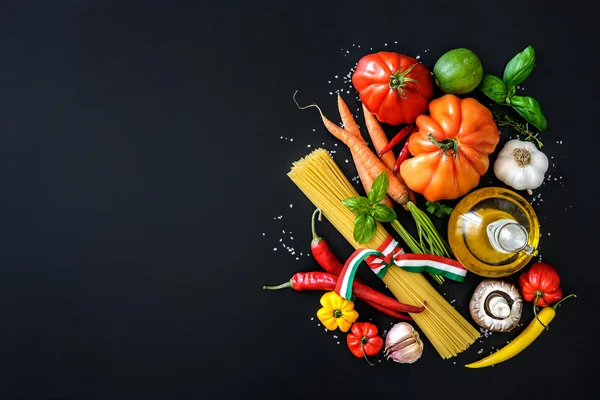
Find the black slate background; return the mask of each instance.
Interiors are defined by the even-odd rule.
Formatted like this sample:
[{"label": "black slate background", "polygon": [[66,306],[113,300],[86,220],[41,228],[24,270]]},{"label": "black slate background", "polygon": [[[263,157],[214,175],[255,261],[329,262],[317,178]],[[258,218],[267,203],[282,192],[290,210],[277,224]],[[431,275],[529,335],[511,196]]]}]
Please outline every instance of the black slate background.
[{"label": "black slate background", "polygon": [[[64,1],[0,1],[0,266],[0,399],[188,399],[220,397],[242,399],[301,398],[475,398],[548,399],[581,398],[584,391],[595,391],[592,370],[596,359],[597,205],[596,115],[598,100],[596,20],[585,2],[552,3],[540,1],[365,2],[117,1]],[[529,44],[536,48],[537,65],[521,91],[540,100],[550,124],[543,136],[545,153],[552,157],[551,178],[539,191],[542,200],[533,203],[542,225],[542,258],[560,268],[563,291],[579,295],[562,306],[550,329],[516,359],[478,372],[461,367],[513,339],[521,330],[484,337],[455,359],[442,360],[427,342],[424,357],[412,366],[380,362],[373,368],[350,355],[339,332],[337,340],[313,320],[321,293],[263,292],[262,285],[284,282],[296,272],[318,269],[309,252],[311,204],[285,175],[293,162],[318,146],[337,150],[336,159],[349,176],[355,175],[346,151],[324,131],[314,110],[299,111],[290,98],[296,89],[301,103],[317,102],[332,119],[337,120],[334,91],[359,58],[371,51],[390,50],[420,57],[429,68],[450,48],[467,47],[479,55],[487,72],[500,75],[506,61]],[[464,284],[447,283],[439,290],[465,314],[470,294],[481,278],[470,274]],[[326,221],[318,229],[342,258],[352,249]],[[370,318],[384,330],[392,321],[357,303],[362,319]],[[358,274],[376,288],[386,288],[365,269]],[[303,254],[299,261],[281,246],[279,239]],[[359,106],[350,87],[346,99],[355,110]],[[488,172],[480,186],[500,184]],[[527,307],[523,319],[528,323],[532,312]],[[503,128],[502,142],[512,134]]]}]

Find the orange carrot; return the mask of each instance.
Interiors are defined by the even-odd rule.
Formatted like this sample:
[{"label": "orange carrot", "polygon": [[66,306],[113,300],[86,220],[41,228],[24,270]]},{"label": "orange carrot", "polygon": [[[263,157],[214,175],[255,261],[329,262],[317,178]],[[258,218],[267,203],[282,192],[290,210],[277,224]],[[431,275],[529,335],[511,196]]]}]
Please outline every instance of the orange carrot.
[{"label": "orange carrot", "polygon": [[[388,143],[388,139],[386,134],[382,128],[379,122],[371,112],[366,107],[363,102],[362,107],[366,126],[374,148],[377,155]],[[380,157],[382,161],[388,169],[393,169],[395,162],[395,158],[393,152],[387,152]]]},{"label": "orange carrot", "polygon": [[363,138],[360,129],[355,121],[349,108],[342,98],[338,92],[338,108],[342,122],[344,126],[344,129],[351,133],[359,138]]},{"label": "orange carrot", "polygon": [[[371,112],[362,104],[366,126],[368,131],[376,153],[380,153],[388,144],[388,139],[379,122]],[[396,161],[394,154],[390,150],[380,157],[383,163],[391,170],[395,167]],[[407,188],[399,172],[396,175],[401,184],[406,187],[410,198],[413,203],[416,203],[416,198],[414,192]],[[403,207],[407,210],[406,206]]]},{"label": "orange carrot", "polygon": [[[355,120],[349,108],[338,92],[338,108],[342,122],[346,131],[347,131],[363,141],[365,141]],[[354,153],[351,150],[352,157],[363,187],[366,193],[370,192],[374,179],[368,172],[363,164],[359,162]],[[386,195],[380,203],[381,203],[393,208],[394,204],[390,197]],[[333,132],[328,128],[329,132],[333,134]]]},{"label": "orange carrot", "polygon": [[366,143],[362,141],[352,134],[326,118],[320,109],[316,104],[312,104],[302,107],[296,102],[297,106],[301,109],[305,109],[310,107],[314,107],[318,109],[324,124],[331,133],[349,147],[357,160],[365,166],[370,176],[374,179],[382,172],[386,173],[389,182],[387,193],[393,200],[400,204],[404,204],[410,201],[407,189],[393,172],[383,164],[381,160],[370,150]]}]

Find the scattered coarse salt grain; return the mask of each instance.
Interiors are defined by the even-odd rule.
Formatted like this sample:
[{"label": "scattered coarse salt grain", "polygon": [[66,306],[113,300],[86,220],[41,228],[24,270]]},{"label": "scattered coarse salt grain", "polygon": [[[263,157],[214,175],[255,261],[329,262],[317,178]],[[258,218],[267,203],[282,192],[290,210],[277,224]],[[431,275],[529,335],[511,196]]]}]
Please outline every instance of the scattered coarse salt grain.
[{"label": "scattered coarse salt grain", "polygon": [[312,146],[309,144],[306,146],[309,148]]},{"label": "scattered coarse salt grain", "polygon": [[483,349],[480,349],[478,352],[478,354],[482,354],[483,353]]},{"label": "scattered coarse salt grain", "polygon": [[275,247],[274,246],[273,251],[277,251],[277,248]]},{"label": "scattered coarse salt grain", "polygon": [[418,55],[414,58],[419,59],[422,57],[419,55]]},{"label": "scattered coarse salt grain", "polygon": [[266,236],[266,232],[265,234],[263,231],[262,236]]}]

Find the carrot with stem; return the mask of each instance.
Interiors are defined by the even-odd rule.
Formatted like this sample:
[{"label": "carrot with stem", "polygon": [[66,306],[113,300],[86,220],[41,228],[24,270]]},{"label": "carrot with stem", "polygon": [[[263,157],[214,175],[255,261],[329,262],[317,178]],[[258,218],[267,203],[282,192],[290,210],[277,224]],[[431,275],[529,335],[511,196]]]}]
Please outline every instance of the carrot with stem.
[{"label": "carrot with stem", "polygon": [[[338,126],[325,117],[320,108],[314,103],[303,107],[299,105],[295,97],[297,90],[292,97],[298,108],[302,110],[313,107],[317,108],[324,124],[330,133],[339,139],[350,148],[356,160],[364,166],[370,176],[374,179],[384,171],[388,178],[387,194],[396,202],[407,207],[413,218],[417,227],[421,246],[417,246],[414,239],[405,240],[408,246],[411,241],[415,248],[414,253],[427,253],[443,256],[450,257],[450,248],[437,231],[431,219],[411,201],[406,187],[390,169],[372,152],[364,141]],[[409,235],[404,228],[398,229],[399,222],[391,224],[404,240],[404,235]],[[443,283],[443,277],[435,274],[430,274],[439,283]],[[424,239],[429,246],[429,251],[425,251]]]},{"label": "carrot with stem", "polygon": [[[362,106],[367,129],[375,150],[375,152],[379,153],[388,146],[388,141],[387,136],[376,117],[363,105]],[[397,176],[399,180],[406,188],[408,192],[410,200],[414,203],[416,203],[416,199],[415,195],[406,185],[402,177],[398,172],[393,170],[396,161],[393,152],[386,152],[383,154],[378,156],[387,167]],[[402,205],[403,208],[408,211],[407,205]]]},{"label": "carrot with stem", "polygon": [[[388,143],[387,135],[382,128],[379,122],[371,112],[366,107],[363,102],[362,106],[367,130],[376,153],[380,153],[383,148],[385,148]],[[396,159],[391,151],[379,156],[382,161],[389,169],[393,168]]]},{"label": "carrot with stem", "polygon": [[[349,108],[338,92],[338,110],[345,130],[352,134],[364,142],[360,129],[355,121]],[[362,163],[360,163],[352,150],[351,152],[353,160],[365,192],[368,193],[371,189],[374,179],[368,172]],[[393,202],[390,197],[387,195],[379,202],[393,208]],[[330,131],[330,133],[334,133]]]}]

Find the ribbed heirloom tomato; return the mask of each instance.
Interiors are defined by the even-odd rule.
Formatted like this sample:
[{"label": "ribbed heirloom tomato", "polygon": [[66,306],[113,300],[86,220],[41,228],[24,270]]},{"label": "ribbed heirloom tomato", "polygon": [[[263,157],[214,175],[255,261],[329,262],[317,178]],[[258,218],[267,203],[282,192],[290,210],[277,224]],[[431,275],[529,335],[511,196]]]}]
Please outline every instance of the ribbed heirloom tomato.
[{"label": "ribbed heirloom tomato", "polygon": [[409,139],[409,151],[414,157],[408,159],[401,164],[400,173],[406,184],[410,189],[423,195],[427,200],[432,202],[444,199],[455,199],[465,194],[479,184],[481,176],[489,169],[489,156],[494,150],[499,141],[499,132],[490,110],[473,98],[462,98],[448,94],[429,102],[429,115],[419,115],[416,120],[417,129]]},{"label": "ribbed heirloom tomato", "polygon": [[416,118],[427,110],[428,103],[433,94],[433,80],[429,70],[415,58],[393,52],[379,52],[364,56],[360,59],[352,76],[352,82],[359,94],[362,102],[370,112],[376,116],[379,121],[391,125],[397,125],[405,123],[414,123]]}]

